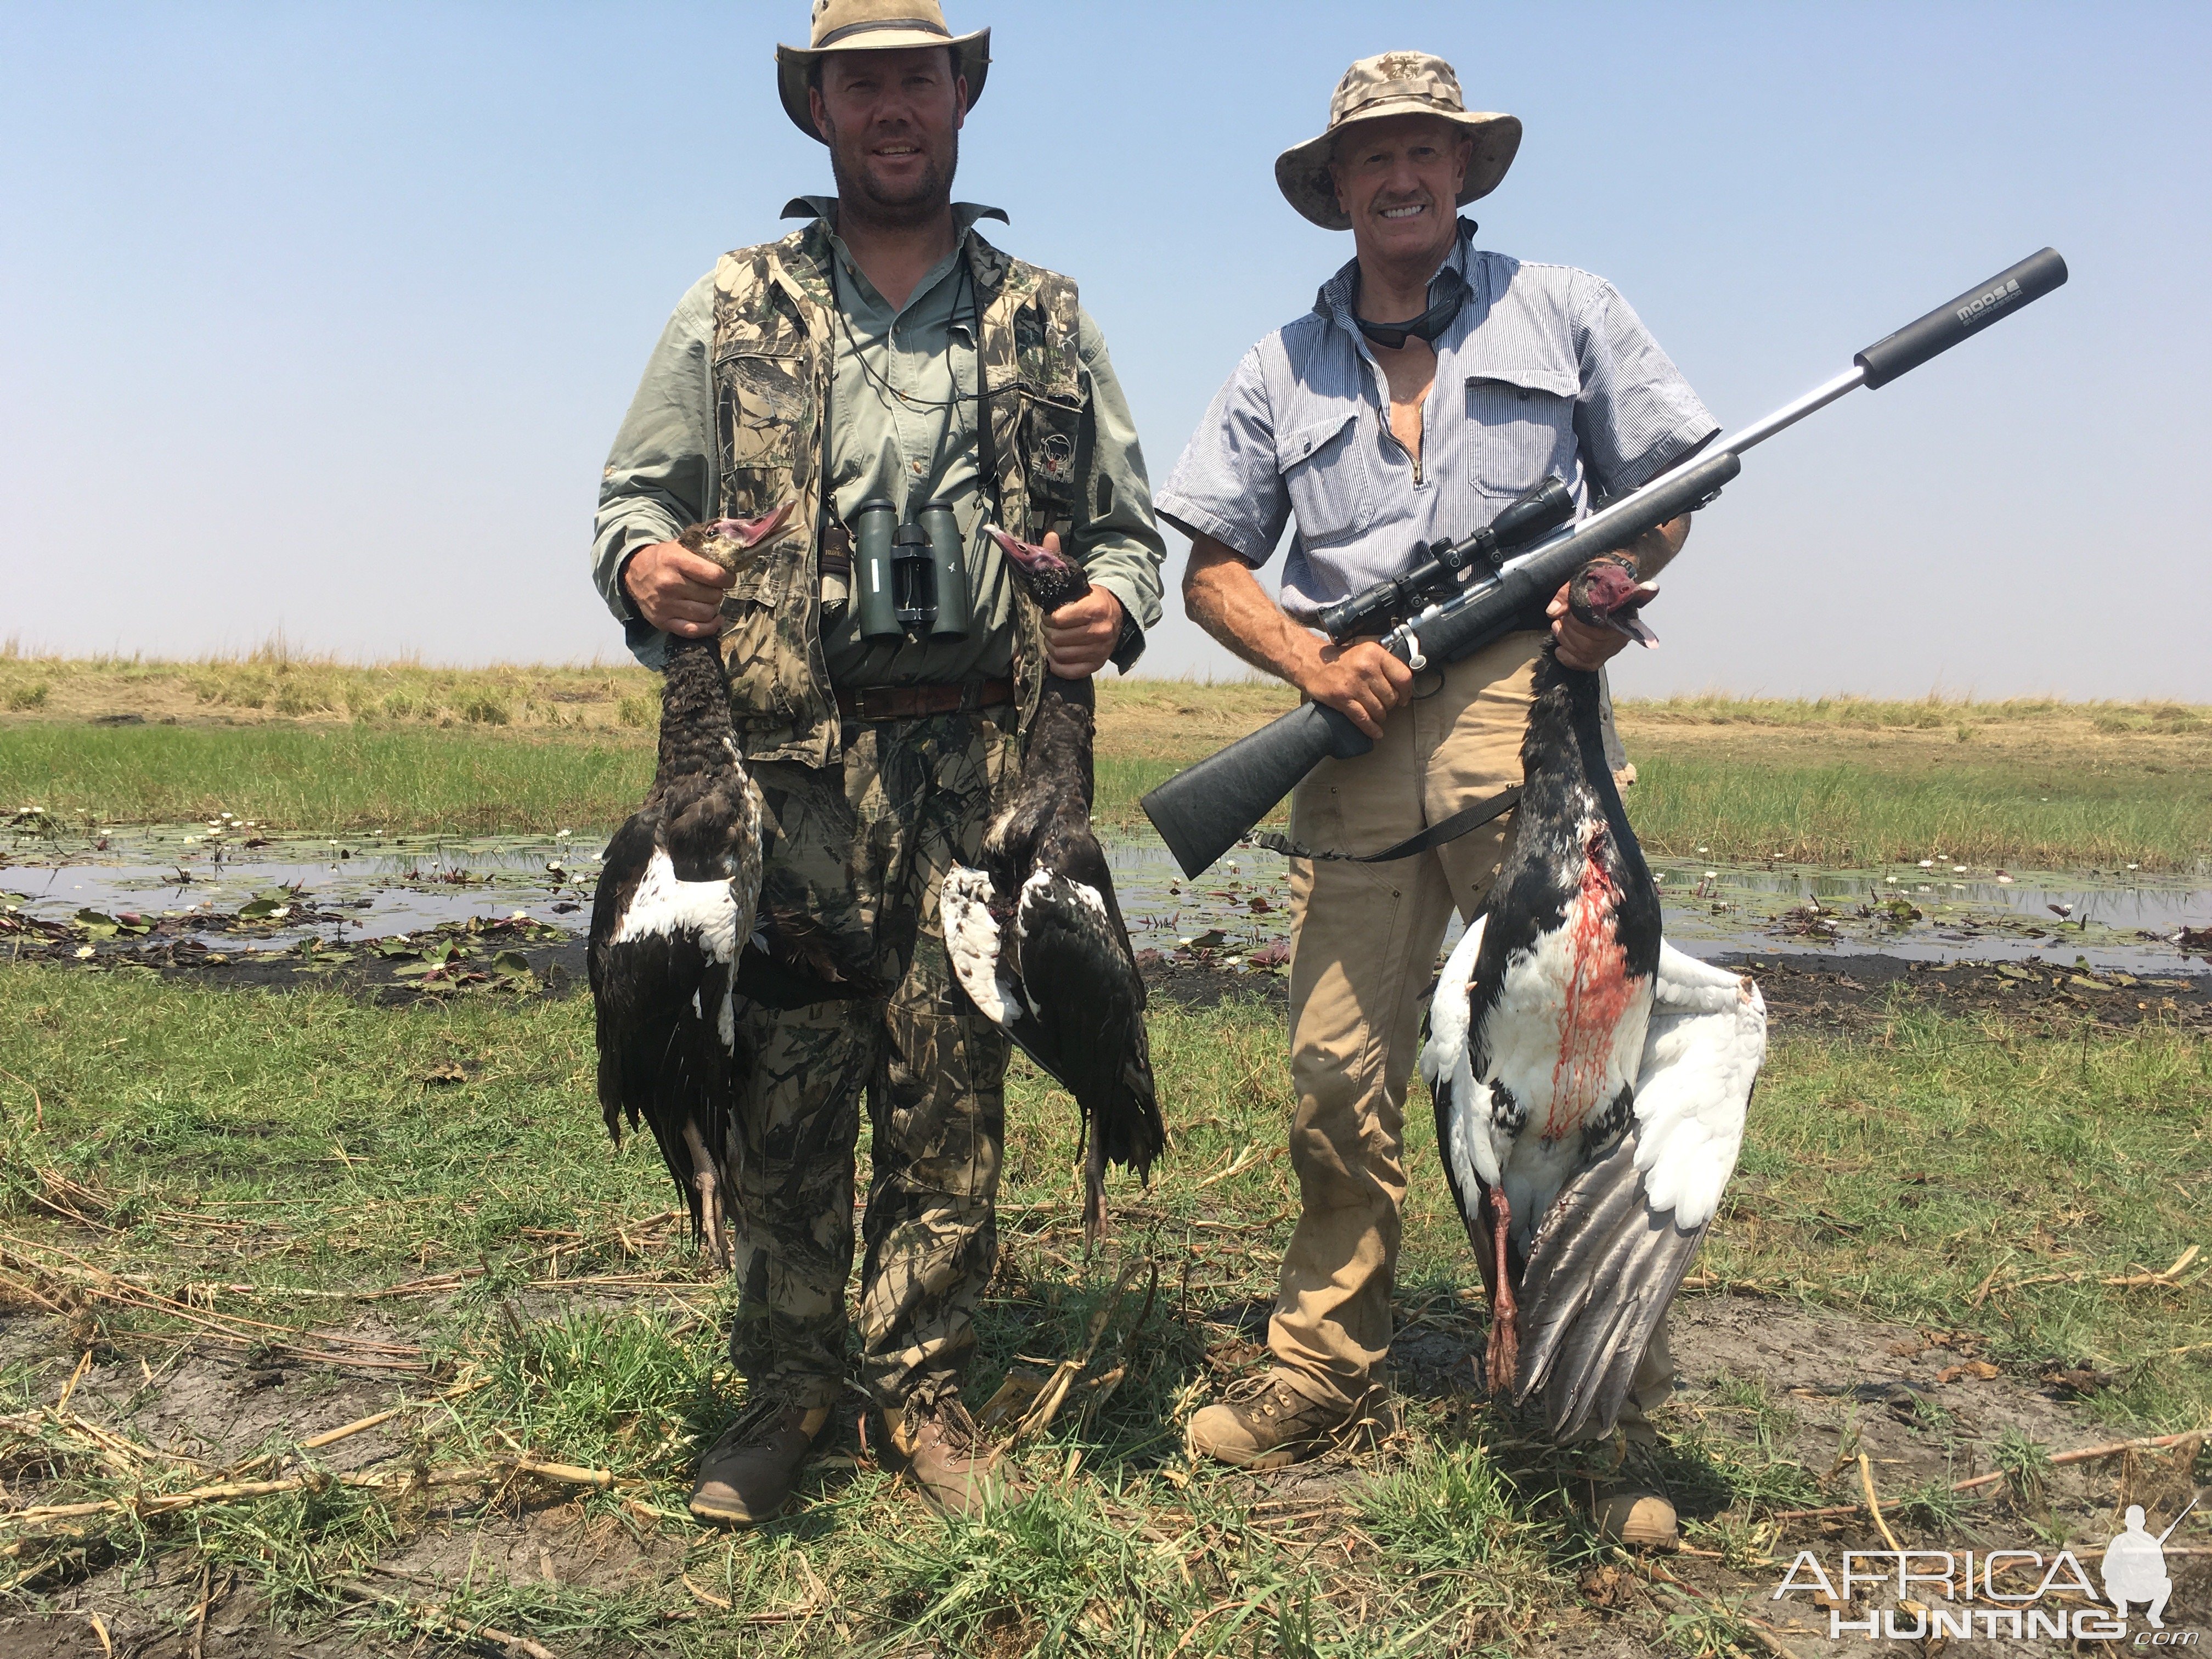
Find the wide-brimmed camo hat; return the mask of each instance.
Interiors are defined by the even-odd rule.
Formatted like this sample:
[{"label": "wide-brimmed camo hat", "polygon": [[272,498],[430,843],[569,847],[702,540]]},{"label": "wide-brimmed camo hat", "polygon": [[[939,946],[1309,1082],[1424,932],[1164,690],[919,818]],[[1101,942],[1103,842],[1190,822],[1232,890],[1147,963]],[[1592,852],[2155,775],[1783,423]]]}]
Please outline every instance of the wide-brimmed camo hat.
[{"label": "wide-brimmed camo hat", "polygon": [[1441,117],[1468,131],[1474,144],[1456,206],[1487,195],[1503,179],[1517,150],[1522,134],[1521,120],[1509,114],[1467,111],[1456,75],[1447,61],[1429,53],[1397,51],[1359,60],[1348,68],[1332,95],[1328,127],[1322,135],[1283,152],[1274,165],[1279,185],[1289,203],[1310,221],[1330,229],[1350,229],[1352,223],[1338,205],[1329,167],[1338,134],[1356,123],[1412,113]]},{"label": "wide-brimmed camo hat", "polygon": [[808,84],[811,65],[830,52],[946,46],[954,49],[968,88],[968,106],[972,108],[980,97],[990,62],[988,28],[957,37],[951,34],[937,0],[813,0],[809,46],[804,48],[779,45],[777,52],[779,94],[788,116],[801,131],[820,142],[809,107]]}]

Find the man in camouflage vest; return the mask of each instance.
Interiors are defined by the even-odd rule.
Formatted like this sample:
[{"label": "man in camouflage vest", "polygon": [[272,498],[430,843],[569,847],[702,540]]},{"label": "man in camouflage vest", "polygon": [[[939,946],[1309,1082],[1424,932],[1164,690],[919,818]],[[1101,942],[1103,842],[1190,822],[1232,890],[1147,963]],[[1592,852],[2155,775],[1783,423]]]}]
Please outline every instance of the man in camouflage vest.
[{"label": "man in camouflage vest", "polygon": [[[1007,1040],[953,990],[938,915],[939,885],[952,861],[974,861],[1001,785],[1011,784],[1046,672],[1072,678],[1133,662],[1159,612],[1161,544],[1139,445],[1102,338],[1067,279],[1002,254],[975,230],[1000,210],[950,200],[959,131],[988,70],[988,31],[953,38],[934,0],[815,0],[809,47],[778,49],[780,94],[793,121],[828,146],[838,193],[790,204],[806,226],[780,241],[731,252],[682,300],[654,352],[603,474],[594,575],[641,659],[655,662],[668,635],[720,636],[740,746],[769,808],[763,907],[815,923],[848,972],[891,987],[888,997],[781,1012],[741,1003],[742,1036],[757,1057],[738,1114],[736,1267],[742,1295],[731,1351],[749,1386],[746,1410],[702,1459],[690,1508],[703,1519],[743,1526],[775,1514],[827,1431],[846,1379],[855,1153],[865,1095],[873,1158],[859,1307],[860,1386],[881,1415],[884,1447],[934,1502],[960,1510],[1013,1488],[959,1401],[958,1377],[994,1252]],[[966,629],[922,624],[897,638],[864,635],[854,578],[855,516],[870,500],[890,501],[902,525],[948,502],[964,550],[971,598]],[[1090,597],[1045,617],[1011,582],[985,524],[1073,552],[1092,580]],[[694,520],[765,513],[788,497],[798,528],[735,580],[673,539]]]}]

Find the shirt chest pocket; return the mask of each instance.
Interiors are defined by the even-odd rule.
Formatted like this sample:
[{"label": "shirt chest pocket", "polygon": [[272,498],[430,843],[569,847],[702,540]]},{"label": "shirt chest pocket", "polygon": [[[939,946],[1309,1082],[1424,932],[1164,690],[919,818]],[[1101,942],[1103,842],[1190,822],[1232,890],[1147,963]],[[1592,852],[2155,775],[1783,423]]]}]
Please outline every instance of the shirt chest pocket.
[{"label": "shirt chest pocket", "polygon": [[1470,481],[1480,492],[1510,499],[1553,474],[1573,483],[1577,447],[1573,418],[1579,383],[1576,376],[1557,370],[1534,368],[1492,369],[1467,377],[1465,392]]},{"label": "shirt chest pocket", "polygon": [[1288,495],[1300,540],[1307,547],[1325,546],[1348,539],[1370,523],[1373,516],[1370,487],[1361,443],[1358,408],[1354,405],[1302,423],[1284,433],[1278,440],[1278,466]]}]

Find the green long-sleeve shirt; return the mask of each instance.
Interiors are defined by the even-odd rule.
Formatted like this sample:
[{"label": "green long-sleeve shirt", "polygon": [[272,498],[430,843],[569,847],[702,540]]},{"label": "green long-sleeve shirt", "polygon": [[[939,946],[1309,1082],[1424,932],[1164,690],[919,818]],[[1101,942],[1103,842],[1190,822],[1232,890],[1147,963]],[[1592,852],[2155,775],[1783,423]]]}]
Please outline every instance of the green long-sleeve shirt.
[{"label": "green long-sleeve shirt", "polygon": [[[840,325],[833,372],[827,480],[836,514],[847,520],[863,500],[886,496],[910,517],[928,500],[950,500],[967,544],[976,621],[966,636],[891,646],[861,641],[853,606],[824,617],[824,647],[832,682],[843,687],[947,681],[1006,673],[1012,661],[1013,599],[1002,555],[979,527],[989,512],[977,462],[974,298],[965,244],[977,219],[1006,215],[973,204],[956,204],[957,248],[920,281],[903,307],[892,308],[835,235],[835,199],[809,197],[792,208],[820,216],[837,258],[834,276]],[[665,639],[638,618],[619,583],[629,555],[711,514],[715,451],[710,360],[714,287],[710,275],[686,293],[664,331],[616,440],[603,477],[594,546],[594,580],[641,660],[657,664]],[[1164,550],[1134,426],[1097,324],[1083,312],[1077,336],[1085,403],[1076,456],[1079,488],[1071,546],[1093,582],[1115,595],[1129,621],[1113,660],[1125,671],[1143,650],[1143,631],[1159,621]]]}]

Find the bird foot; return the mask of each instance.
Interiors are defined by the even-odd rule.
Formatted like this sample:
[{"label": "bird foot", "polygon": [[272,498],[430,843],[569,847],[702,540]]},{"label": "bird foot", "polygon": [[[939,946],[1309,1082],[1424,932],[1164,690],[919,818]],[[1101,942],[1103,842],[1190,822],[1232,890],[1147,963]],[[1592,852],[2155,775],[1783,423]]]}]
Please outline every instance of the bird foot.
[{"label": "bird foot", "polygon": [[1491,1326],[1486,1358],[1487,1382],[1492,1398],[1510,1397],[1516,1389],[1518,1358],[1517,1304],[1513,1291],[1507,1239],[1511,1224],[1510,1206],[1501,1188],[1492,1188],[1488,1195],[1492,1215],[1493,1257],[1496,1266]]},{"label": "bird foot", "polygon": [[1104,1189],[1104,1158],[1095,1126],[1091,1126],[1085,1150],[1085,1188],[1082,1215],[1085,1254],[1096,1249],[1108,1231]]},{"label": "bird foot", "polygon": [[695,1123],[685,1122],[683,1137],[693,1163],[692,1184],[696,1194],[702,1242],[707,1255],[726,1270],[734,1267],[734,1249],[726,1193],[716,1172],[718,1166],[709,1154]]}]

